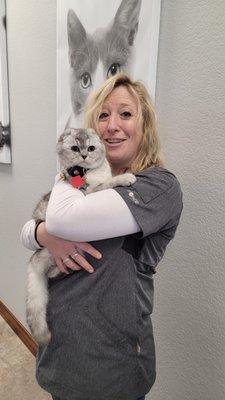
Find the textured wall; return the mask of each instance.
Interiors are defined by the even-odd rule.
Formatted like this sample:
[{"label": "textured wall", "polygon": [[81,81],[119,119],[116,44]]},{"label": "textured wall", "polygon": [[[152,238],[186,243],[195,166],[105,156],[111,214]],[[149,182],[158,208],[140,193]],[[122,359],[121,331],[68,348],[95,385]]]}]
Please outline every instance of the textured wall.
[{"label": "textured wall", "polygon": [[[224,344],[225,328],[225,295],[224,216],[225,192],[224,177],[225,165],[224,154],[225,140],[224,103],[225,61],[224,57],[225,17],[225,2],[208,0],[164,0],[162,6],[157,87],[156,99],[162,143],[167,157],[167,166],[177,174],[184,190],[184,210],[176,239],[169,247],[166,256],[159,266],[155,279],[155,309],[153,317],[156,345],[158,378],[147,399],[155,400],[225,400],[225,348]],[[56,121],[55,21],[56,11],[55,1],[7,0],[8,10],[8,28],[10,95],[12,130],[12,149],[13,163],[11,167],[0,165],[0,236],[0,296],[19,318],[24,322],[25,262],[30,253],[22,248],[18,240],[20,228],[29,217],[37,198],[52,185],[56,165],[54,152]]]},{"label": "textured wall", "polygon": [[30,218],[33,208],[41,194],[49,190],[52,185],[56,167],[55,149],[56,135],[56,5],[54,1],[14,0],[7,0],[7,21],[8,43],[9,75],[10,102],[12,138],[12,166],[0,164],[0,298],[16,315],[20,320],[24,321],[24,309],[26,266],[26,262],[31,253],[23,248],[19,240],[19,233],[24,222]]},{"label": "textured wall", "polygon": [[184,209],[181,222],[176,239],[169,248],[165,258],[159,267],[159,271],[155,278],[155,300],[154,323],[157,347],[158,377],[149,399],[156,400],[223,400],[225,396],[225,252],[224,240],[225,232],[225,155],[225,121],[224,117],[225,99],[225,44],[225,1],[164,0],[162,6],[156,102],[163,145],[167,158],[167,164],[178,176],[183,188],[184,196]]}]

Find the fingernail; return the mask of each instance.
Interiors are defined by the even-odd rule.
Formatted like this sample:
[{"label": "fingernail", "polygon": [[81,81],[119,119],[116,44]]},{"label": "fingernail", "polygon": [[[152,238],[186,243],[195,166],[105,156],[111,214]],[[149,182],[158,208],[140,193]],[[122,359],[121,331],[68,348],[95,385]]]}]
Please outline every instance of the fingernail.
[{"label": "fingernail", "polygon": [[94,271],[93,267],[92,269],[91,267],[89,270],[90,273],[93,273]]},{"label": "fingernail", "polygon": [[100,252],[98,255],[99,260],[100,259],[102,258],[102,254]]}]

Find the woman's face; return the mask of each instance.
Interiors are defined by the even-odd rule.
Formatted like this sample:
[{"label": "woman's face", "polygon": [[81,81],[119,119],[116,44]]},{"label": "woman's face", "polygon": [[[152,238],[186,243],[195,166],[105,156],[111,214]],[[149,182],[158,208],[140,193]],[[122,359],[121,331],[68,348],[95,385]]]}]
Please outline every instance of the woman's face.
[{"label": "woman's face", "polygon": [[136,99],[133,97],[125,86],[120,86],[115,88],[106,99],[103,105],[98,124],[98,129],[101,137],[106,147],[107,157],[108,161],[110,162],[115,173],[119,173],[124,168],[128,167],[136,157],[143,134],[142,131],[142,121],[138,121],[137,114],[138,116],[138,108]]}]

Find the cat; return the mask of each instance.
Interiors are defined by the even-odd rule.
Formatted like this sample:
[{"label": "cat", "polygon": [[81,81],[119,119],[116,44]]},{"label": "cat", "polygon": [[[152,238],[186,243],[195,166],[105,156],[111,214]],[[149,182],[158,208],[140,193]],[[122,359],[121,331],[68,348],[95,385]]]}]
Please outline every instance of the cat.
[{"label": "cat", "polygon": [[70,89],[72,109],[73,111],[65,127],[82,125],[83,112],[86,100],[91,91],[95,91],[107,78],[121,71],[130,74],[132,65],[134,49],[134,43],[136,35],[138,31],[139,16],[141,7],[141,0],[122,0],[113,20],[107,28],[98,28],[92,35],[88,34],[73,9],[68,11],[67,20],[67,29],[69,52],[70,80]]},{"label": "cat", "polygon": [[[72,177],[76,178],[79,174],[85,181],[80,189],[85,195],[100,190],[110,188],[117,186],[128,186],[134,183],[136,179],[134,175],[130,173],[126,173],[116,176],[112,176],[111,168],[106,158],[106,152],[105,147],[98,134],[92,129],[79,129],[67,128],[59,138],[56,147],[61,166],[61,175],[62,179],[68,180]],[[47,247],[34,252],[30,260],[28,267],[26,307],[26,312],[27,322],[34,337],[40,346],[47,345],[50,340],[51,336],[46,319],[46,313],[48,301],[48,278],[52,278],[57,276],[61,273],[56,264],[53,257],[47,249]],[[36,221],[46,219],[46,211],[51,192],[49,192],[42,197],[35,209],[32,216]]]}]

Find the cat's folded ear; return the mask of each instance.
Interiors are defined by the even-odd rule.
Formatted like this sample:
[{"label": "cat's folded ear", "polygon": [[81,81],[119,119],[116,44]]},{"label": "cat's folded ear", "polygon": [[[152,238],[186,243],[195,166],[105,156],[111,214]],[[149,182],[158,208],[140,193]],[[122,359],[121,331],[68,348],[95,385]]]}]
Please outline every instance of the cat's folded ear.
[{"label": "cat's folded ear", "polygon": [[65,137],[70,135],[74,129],[70,128],[66,128],[63,132],[59,137],[58,139],[58,143],[63,142],[63,141]]},{"label": "cat's folded ear", "polygon": [[71,135],[72,131],[72,129],[70,128],[66,128],[63,133],[59,136],[56,147],[56,152],[57,150],[58,155],[60,155],[63,149],[63,144],[64,140],[67,136]]},{"label": "cat's folded ear", "polygon": [[88,133],[99,137],[99,134],[92,128],[88,128],[86,129],[87,133]]},{"label": "cat's folded ear", "polygon": [[59,156],[63,153],[63,143],[66,137],[71,135],[75,130],[75,129],[70,128],[66,128],[63,133],[59,136],[56,146],[56,151]]},{"label": "cat's folded ear", "polygon": [[122,1],[118,9],[114,19],[114,26],[116,26],[119,28],[125,28],[127,35],[128,45],[132,46],[138,30],[139,14],[140,14],[141,4],[142,0],[122,0]]}]

